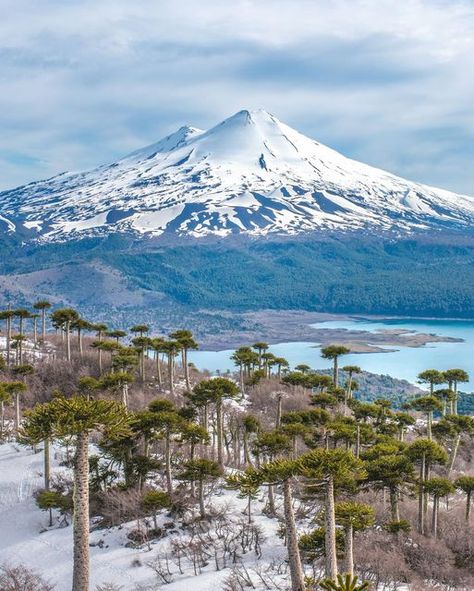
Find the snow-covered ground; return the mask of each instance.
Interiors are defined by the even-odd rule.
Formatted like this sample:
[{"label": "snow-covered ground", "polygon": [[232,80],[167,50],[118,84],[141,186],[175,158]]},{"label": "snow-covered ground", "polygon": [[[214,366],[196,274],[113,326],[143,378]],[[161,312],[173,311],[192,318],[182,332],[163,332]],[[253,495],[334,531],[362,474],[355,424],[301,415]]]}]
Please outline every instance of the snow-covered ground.
[{"label": "snow-covered ground", "polygon": [[[57,585],[57,591],[68,591],[71,585],[72,563],[72,526],[60,527],[57,519],[52,529],[47,528],[49,516],[35,505],[34,492],[42,486],[43,455],[13,443],[0,444],[0,563],[23,564],[38,571]],[[162,587],[148,563],[160,556],[164,557],[169,551],[170,540],[185,533],[177,533],[151,543],[149,547],[137,549],[124,546],[128,542],[127,533],[136,527],[136,523],[132,522],[121,527],[94,530],[91,534],[91,590],[106,582],[122,585],[121,591],[135,590],[137,583],[150,590]],[[282,541],[276,534],[279,521],[269,519],[261,515],[263,500],[253,501],[255,516],[255,523],[261,527],[266,539],[262,546],[262,556],[259,560],[252,551],[241,558],[251,573],[253,568],[266,569],[275,564],[283,564],[285,551]],[[183,562],[184,574],[180,574],[177,565],[171,564],[173,574],[171,583],[165,586],[168,591],[180,591],[191,586],[194,591],[216,591],[231,573],[233,566],[217,571],[211,559],[200,575],[195,576],[190,563]],[[225,491],[218,498],[218,503],[229,507],[228,511],[236,520],[244,518],[245,500],[238,499],[233,491]],[[55,447],[53,464],[55,472],[65,471],[58,464],[62,451]],[[283,582],[286,574],[271,574]],[[161,522],[171,520],[166,516],[160,516]],[[286,589],[284,582],[280,589]]]}]

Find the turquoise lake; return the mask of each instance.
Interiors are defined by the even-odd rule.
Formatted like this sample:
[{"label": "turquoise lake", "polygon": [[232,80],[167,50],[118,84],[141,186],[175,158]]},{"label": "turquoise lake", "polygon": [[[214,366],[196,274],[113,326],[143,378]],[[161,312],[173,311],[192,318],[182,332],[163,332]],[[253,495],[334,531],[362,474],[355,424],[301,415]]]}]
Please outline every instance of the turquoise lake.
[{"label": "turquoise lake", "polygon": [[[372,332],[380,329],[401,328],[418,332],[458,338],[463,338],[463,343],[433,343],[421,348],[401,347],[395,352],[350,354],[341,358],[341,365],[355,364],[370,372],[389,375],[416,383],[416,375],[425,369],[432,368],[443,370],[454,367],[465,369],[471,376],[470,386],[474,386],[474,321],[460,320],[427,320],[405,319],[363,320],[352,319],[325,322],[312,325],[319,328],[331,328],[363,330]],[[269,350],[276,355],[285,357],[292,367],[304,362],[316,370],[329,366],[328,362],[320,358],[318,343],[302,342],[288,342],[272,345]],[[190,354],[190,359],[199,369],[207,369],[213,372],[219,371],[236,370],[230,358],[233,350],[221,351],[197,351]]]}]

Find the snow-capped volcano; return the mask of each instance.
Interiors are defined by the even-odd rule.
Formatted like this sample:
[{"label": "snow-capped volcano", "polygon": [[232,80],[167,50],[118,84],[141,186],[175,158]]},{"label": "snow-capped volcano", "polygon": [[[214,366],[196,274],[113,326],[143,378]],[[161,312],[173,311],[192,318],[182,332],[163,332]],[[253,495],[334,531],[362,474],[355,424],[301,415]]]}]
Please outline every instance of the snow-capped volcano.
[{"label": "snow-capped volcano", "polygon": [[265,234],[292,234],[323,229],[347,231],[361,229],[407,232],[417,229],[469,227],[474,221],[474,199],[408,181],[352,160],[292,129],[267,112],[243,110],[206,131],[191,127],[183,127],[173,134],[112,164],[81,173],[64,173],[52,178],[0,193],[0,227],[9,233],[20,229],[44,240],[66,240],[74,237],[122,232],[157,235],[167,232],[198,237],[212,234],[224,236],[232,233]]}]

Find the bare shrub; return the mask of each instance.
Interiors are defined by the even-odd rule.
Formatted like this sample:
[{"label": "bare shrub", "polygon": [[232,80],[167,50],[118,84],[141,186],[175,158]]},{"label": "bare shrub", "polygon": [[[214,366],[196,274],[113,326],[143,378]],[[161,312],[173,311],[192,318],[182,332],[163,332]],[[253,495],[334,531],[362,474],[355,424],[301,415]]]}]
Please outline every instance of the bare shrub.
[{"label": "bare shrub", "polygon": [[375,588],[381,591],[389,591],[398,589],[401,584],[410,582],[412,575],[408,566],[398,538],[380,531],[370,530],[358,535],[354,550],[355,569],[362,579],[372,581]]},{"label": "bare shrub", "polygon": [[100,511],[105,523],[112,525],[116,525],[139,518],[143,513],[141,502],[142,498],[142,493],[137,488],[124,490],[114,488],[103,493],[100,498]]},{"label": "bare shrub", "polygon": [[41,575],[25,566],[21,564],[16,566],[6,565],[0,565],[0,587],[1,591],[52,591],[55,589],[55,585],[45,580]]}]

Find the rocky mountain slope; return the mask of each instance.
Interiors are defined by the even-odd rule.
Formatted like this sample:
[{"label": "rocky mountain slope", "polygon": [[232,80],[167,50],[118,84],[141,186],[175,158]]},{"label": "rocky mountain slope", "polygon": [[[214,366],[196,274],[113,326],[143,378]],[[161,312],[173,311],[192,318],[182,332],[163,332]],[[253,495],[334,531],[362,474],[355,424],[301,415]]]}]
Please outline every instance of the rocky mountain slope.
[{"label": "rocky mountain slope", "polygon": [[0,193],[0,230],[43,241],[66,241],[89,236],[100,236],[118,233],[157,236],[167,233],[183,236],[201,237],[210,235],[225,236],[232,234],[265,235],[291,235],[323,230],[338,231],[366,230],[402,234],[425,229],[468,229],[474,221],[474,199],[407,181],[388,173],[351,160],[292,129],[267,112],[243,110],[206,131],[186,126],[157,143],[135,152],[114,163],[86,172],[61,174],[52,178]]}]

